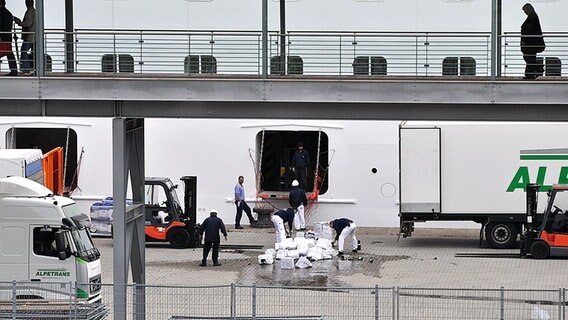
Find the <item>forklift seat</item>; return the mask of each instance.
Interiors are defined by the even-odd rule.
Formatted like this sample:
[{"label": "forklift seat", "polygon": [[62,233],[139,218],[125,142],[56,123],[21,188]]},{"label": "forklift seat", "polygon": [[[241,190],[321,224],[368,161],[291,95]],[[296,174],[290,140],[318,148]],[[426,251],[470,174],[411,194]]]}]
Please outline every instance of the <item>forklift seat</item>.
[{"label": "forklift seat", "polygon": [[565,214],[559,214],[555,216],[554,216],[551,227],[553,232],[558,233],[568,233],[568,217],[567,213],[563,213]]}]

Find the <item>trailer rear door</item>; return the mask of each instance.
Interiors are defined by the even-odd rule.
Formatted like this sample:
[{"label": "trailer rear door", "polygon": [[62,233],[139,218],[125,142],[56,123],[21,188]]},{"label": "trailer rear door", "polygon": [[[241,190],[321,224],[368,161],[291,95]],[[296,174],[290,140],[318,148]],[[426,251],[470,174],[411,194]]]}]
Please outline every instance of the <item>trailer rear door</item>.
[{"label": "trailer rear door", "polygon": [[441,213],[441,173],[440,169],[441,149],[441,133],[440,128],[428,127],[430,128],[407,128],[401,127],[399,136],[400,168],[400,213]]}]

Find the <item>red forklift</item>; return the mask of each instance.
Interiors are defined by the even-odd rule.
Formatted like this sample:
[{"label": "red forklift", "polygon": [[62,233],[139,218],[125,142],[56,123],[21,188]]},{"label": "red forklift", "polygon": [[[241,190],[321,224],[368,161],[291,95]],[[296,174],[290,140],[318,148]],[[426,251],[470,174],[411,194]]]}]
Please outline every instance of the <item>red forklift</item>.
[{"label": "red forklift", "polygon": [[193,248],[197,247],[201,244],[199,226],[196,222],[196,215],[197,211],[196,202],[197,177],[191,176],[185,176],[180,179],[184,182],[185,186],[184,191],[184,204],[185,208],[183,211],[176,191],[178,186],[173,183],[169,178],[163,177],[147,177],[145,180],[145,228],[146,242],[168,242],[174,248],[179,249],[192,247]]},{"label": "red forklift", "polygon": [[521,257],[525,257],[529,256],[536,259],[544,259],[550,257],[561,257],[568,256],[568,211],[564,211],[568,208],[568,185],[553,185],[550,191],[548,191],[548,201],[543,215],[537,215],[538,192],[541,187],[537,184],[528,184],[526,189],[527,203],[527,219],[521,234],[521,246],[520,244]]}]

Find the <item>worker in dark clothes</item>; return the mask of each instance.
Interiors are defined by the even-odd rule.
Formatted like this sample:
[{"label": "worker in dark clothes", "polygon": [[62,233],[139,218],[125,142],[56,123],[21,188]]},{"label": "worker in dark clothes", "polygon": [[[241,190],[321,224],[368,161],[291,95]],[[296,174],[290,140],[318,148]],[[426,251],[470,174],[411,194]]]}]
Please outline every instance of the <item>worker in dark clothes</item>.
[{"label": "worker in dark clothes", "polygon": [[543,52],[545,48],[545,43],[542,34],[539,18],[531,4],[527,3],[522,8],[527,16],[521,27],[521,49],[525,63],[526,61],[525,75],[524,79],[535,79],[539,76],[543,75],[544,69],[543,65],[537,62],[537,53]]},{"label": "worker in dark clothes", "polygon": [[6,76],[16,76],[18,75],[16,59],[12,50],[11,41],[12,43],[12,36],[13,16],[11,12],[6,8],[6,0],[0,0],[0,58],[6,56],[8,60],[8,63],[10,71]]},{"label": "worker in dark clothes", "polygon": [[300,181],[299,182],[300,189],[306,190],[307,186],[307,170],[310,163],[309,153],[305,150],[302,142],[298,143],[298,148],[295,152],[292,159],[292,166],[295,173],[296,180]]},{"label": "worker in dark clothes", "polygon": [[203,222],[200,229],[201,236],[205,231],[203,254],[203,258],[200,266],[207,266],[207,258],[210,250],[213,248],[212,257],[214,267],[215,266],[220,266],[221,265],[218,260],[220,238],[219,231],[224,235],[225,240],[227,240],[227,234],[225,226],[222,220],[217,217],[217,211],[213,208],[210,213],[210,217],[206,218]]},{"label": "worker in dark clothes", "polygon": [[299,183],[296,179],[292,183],[292,189],[289,194],[289,202],[290,206],[294,209],[295,213],[294,222],[294,228],[297,230],[306,230],[305,223],[304,209],[307,204],[307,199],[305,191],[299,187]]},{"label": "worker in dark clothes", "polygon": [[343,218],[339,218],[341,219],[336,219],[329,222],[329,226],[333,228],[336,232],[336,236],[332,244],[333,246],[339,239],[338,250],[340,255],[343,254],[344,244],[346,238],[350,237],[352,244],[352,252],[357,253],[358,243],[356,236],[356,226],[351,219]]},{"label": "worker in dark clothes", "polygon": [[283,242],[286,237],[287,232],[284,223],[288,223],[288,227],[291,233],[292,228],[292,224],[294,219],[294,211],[291,207],[286,209],[280,210],[274,213],[271,219],[275,227],[276,237],[276,242],[278,243]]}]

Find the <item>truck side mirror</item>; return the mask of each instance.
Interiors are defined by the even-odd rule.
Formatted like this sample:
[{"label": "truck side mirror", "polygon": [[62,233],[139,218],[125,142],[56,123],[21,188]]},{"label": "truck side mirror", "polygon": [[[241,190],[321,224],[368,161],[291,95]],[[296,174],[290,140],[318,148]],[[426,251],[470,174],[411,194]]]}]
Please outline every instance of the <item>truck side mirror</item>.
[{"label": "truck side mirror", "polygon": [[55,239],[56,249],[58,253],[58,258],[61,260],[65,260],[68,258],[66,250],[66,247],[64,233],[61,231],[57,231],[55,234]]}]

